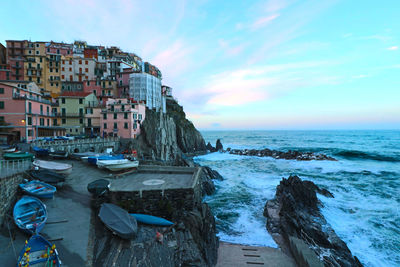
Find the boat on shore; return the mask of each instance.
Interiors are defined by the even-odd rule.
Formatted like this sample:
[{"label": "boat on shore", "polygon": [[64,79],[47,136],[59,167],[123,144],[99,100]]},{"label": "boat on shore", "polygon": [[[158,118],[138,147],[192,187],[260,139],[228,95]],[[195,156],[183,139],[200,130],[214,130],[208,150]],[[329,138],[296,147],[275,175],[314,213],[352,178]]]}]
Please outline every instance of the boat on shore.
[{"label": "boat on shore", "polygon": [[100,196],[104,194],[109,190],[110,186],[110,181],[105,179],[99,179],[92,182],[87,185],[87,190],[95,196]]},{"label": "boat on shore", "polygon": [[127,159],[121,159],[119,160],[98,160],[97,162],[97,166],[100,168],[105,168],[111,171],[121,171],[121,170],[137,168],[139,166],[139,162],[136,160],[132,161]]},{"label": "boat on shore", "polygon": [[12,153],[16,151],[16,148],[14,147],[7,147],[9,148],[5,148],[1,149],[4,151],[2,152],[8,153]]},{"label": "boat on shore", "polygon": [[4,159],[9,160],[22,160],[20,159],[32,160],[34,157],[34,155],[30,153],[26,152],[17,152],[13,153],[7,153],[3,154]]},{"label": "boat on shore", "polygon": [[95,165],[97,165],[97,161],[100,160],[104,161],[107,160],[117,160],[124,159],[124,155],[120,154],[115,155],[111,155],[107,154],[107,155],[96,156],[92,156],[88,157],[88,163]]},{"label": "boat on shore", "polygon": [[59,150],[61,151],[51,151],[49,152],[49,156],[54,157],[52,158],[64,159],[68,158],[69,154],[68,151],[63,151]]},{"label": "boat on shore", "polygon": [[42,156],[44,157],[49,155],[49,150],[47,149],[42,148],[34,146],[33,145],[32,150],[35,152],[36,156],[40,157]]},{"label": "boat on shore", "polygon": [[137,227],[137,223],[136,219],[132,216],[125,210],[113,204],[109,203],[102,203],[98,216],[108,229],[109,229],[115,234],[124,239],[132,239],[136,237],[137,232],[138,228]]},{"label": "boat on shore", "polygon": [[56,187],[53,186],[43,182],[36,180],[21,184],[19,186],[23,191],[24,193],[40,198],[45,198],[52,199],[56,191]]},{"label": "boat on shore", "polygon": [[163,218],[155,216],[145,214],[141,214],[131,213],[129,214],[134,217],[137,221],[138,222],[151,225],[166,226],[172,226],[174,223]]},{"label": "boat on shore", "polygon": [[17,267],[34,266],[45,266],[45,267],[49,266],[57,267],[61,266],[61,261],[57,250],[55,245],[53,245],[43,237],[41,235],[35,234],[26,242],[23,248],[20,252],[17,262]]},{"label": "boat on shore", "polygon": [[38,180],[57,187],[62,187],[65,181],[65,176],[63,176],[55,172],[49,170],[43,169],[39,170],[33,170],[29,171],[29,174],[33,179]]},{"label": "boat on shore", "polygon": [[30,196],[24,196],[19,200],[18,200],[14,207],[13,211],[13,215],[15,223],[19,228],[25,232],[30,234],[39,233],[44,226],[48,218],[46,206],[37,198]]},{"label": "boat on shore", "polygon": [[39,167],[39,169],[43,169],[53,171],[59,174],[67,176],[68,175],[72,172],[72,166],[71,164],[61,163],[50,161],[40,160],[36,160],[32,163],[35,167]]},{"label": "boat on shore", "polygon": [[98,153],[92,152],[82,152],[78,153],[72,153],[71,156],[72,158],[80,160],[87,160],[88,157],[94,156],[107,155],[105,154]]}]

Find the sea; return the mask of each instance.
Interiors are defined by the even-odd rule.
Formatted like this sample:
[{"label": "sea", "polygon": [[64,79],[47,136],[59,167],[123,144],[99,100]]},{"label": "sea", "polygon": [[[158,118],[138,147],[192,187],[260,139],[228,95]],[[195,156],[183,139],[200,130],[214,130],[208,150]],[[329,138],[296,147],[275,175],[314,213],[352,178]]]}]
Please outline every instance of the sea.
[{"label": "sea", "polygon": [[287,178],[291,175],[297,175],[304,180],[309,180],[333,193],[334,199],[317,195],[323,205],[322,212],[329,224],[346,243],[354,255],[358,257],[364,266],[400,266],[400,130],[370,131],[359,130],[349,131],[205,131],[201,132],[206,142],[210,142],[215,146],[216,139],[220,139],[225,149],[229,147],[233,149],[260,149],[267,148],[283,151],[294,150],[306,152],[324,153],[337,159],[339,161],[302,161],[278,159],[267,157],[243,156],[217,152],[195,157],[195,162],[215,169],[224,177],[224,181],[215,181],[216,193],[203,200],[209,204],[215,216],[220,240],[234,243],[278,247],[266,229],[266,219],[263,215],[263,210],[267,200],[274,198],[276,187],[283,177]]}]

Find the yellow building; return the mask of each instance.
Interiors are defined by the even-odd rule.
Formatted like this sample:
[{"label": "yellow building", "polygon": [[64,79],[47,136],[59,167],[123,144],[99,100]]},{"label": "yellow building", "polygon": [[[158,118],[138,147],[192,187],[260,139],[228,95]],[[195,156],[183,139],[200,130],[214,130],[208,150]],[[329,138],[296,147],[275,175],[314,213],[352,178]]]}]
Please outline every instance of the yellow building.
[{"label": "yellow building", "polygon": [[46,58],[46,54],[45,50],[46,46],[44,42],[33,42],[27,41],[27,47],[25,48],[24,55],[26,59],[24,63],[24,81],[34,82],[41,88],[46,89],[46,79],[47,69]]},{"label": "yellow building", "polygon": [[97,98],[93,93],[81,92],[63,92],[59,97],[59,105],[61,113],[59,114],[61,118],[61,126],[66,128],[66,133],[72,135],[80,135],[85,134],[85,127],[88,123],[86,113],[92,113],[91,108],[98,106],[98,102]]}]

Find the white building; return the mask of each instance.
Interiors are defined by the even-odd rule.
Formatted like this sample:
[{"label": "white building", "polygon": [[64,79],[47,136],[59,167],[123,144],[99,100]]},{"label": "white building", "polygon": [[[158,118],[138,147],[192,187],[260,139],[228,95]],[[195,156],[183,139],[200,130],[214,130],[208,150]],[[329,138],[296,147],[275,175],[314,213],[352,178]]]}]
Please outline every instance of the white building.
[{"label": "white building", "polygon": [[149,109],[156,109],[157,112],[161,108],[165,112],[162,102],[161,91],[161,79],[149,74],[145,73],[132,73],[129,77],[129,85],[130,97],[132,97],[137,101],[145,101],[146,105]]},{"label": "white building", "polygon": [[92,80],[96,77],[95,72],[96,60],[92,58],[68,57],[62,58],[61,71],[61,81],[80,82],[87,80]]}]

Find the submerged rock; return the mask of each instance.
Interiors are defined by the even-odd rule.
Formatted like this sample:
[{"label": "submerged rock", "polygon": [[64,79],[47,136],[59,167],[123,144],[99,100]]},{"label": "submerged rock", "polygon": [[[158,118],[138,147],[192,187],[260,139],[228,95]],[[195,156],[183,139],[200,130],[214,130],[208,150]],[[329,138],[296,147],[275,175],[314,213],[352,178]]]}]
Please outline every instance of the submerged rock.
[{"label": "submerged rock", "polygon": [[319,208],[322,205],[317,198],[317,193],[321,193],[329,197],[334,197],[328,190],[320,188],[310,181],[303,181],[297,176],[291,176],[287,179],[283,178],[276,190],[275,199],[267,201],[264,210],[264,216],[268,218],[267,224],[267,228],[277,243],[281,246],[283,250],[291,250],[289,239],[296,238],[303,240],[318,256],[323,261],[325,266],[362,266],[357,257],[354,257],[344,241],[341,240],[326,221]]},{"label": "submerged rock", "polygon": [[278,159],[297,160],[302,161],[319,160],[323,160],[338,161],[334,158],[323,154],[318,154],[310,152],[304,152],[294,151],[290,150],[286,152],[273,150],[266,148],[261,150],[252,149],[250,150],[246,149],[240,150],[242,149],[231,149],[227,150],[229,154],[242,155],[250,156],[267,157],[272,157]]}]

